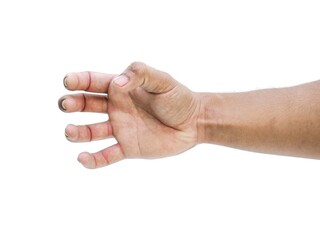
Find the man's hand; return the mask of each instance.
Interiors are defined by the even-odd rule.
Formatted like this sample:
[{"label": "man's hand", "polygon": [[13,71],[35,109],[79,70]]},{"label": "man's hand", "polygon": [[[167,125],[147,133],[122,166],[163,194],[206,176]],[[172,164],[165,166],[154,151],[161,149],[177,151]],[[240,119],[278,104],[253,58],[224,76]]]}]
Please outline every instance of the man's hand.
[{"label": "man's hand", "polygon": [[320,100],[319,95],[320,81],[313,82],[293,87],[276,89],[268,89],[239,93],[193,93],[166,73],[154,69],[142,63],[133,63],[120,75],[84,72],[68,74],[64,81],[66,88],[70,90],[82,90],[100,94],[77,94],[64,96],[59,101],[60,109],[66,112],[74,112],[81,111],[106,113],[110,116],[107,122],[81,126],[68,125],[66,129],[66,135],[69,140],[75,142],[97,140],[114,136],[118,143],[99,152],[91,154],[86,152],[79,155],[78,160],[85,166],[89,168],[102,167],[126,158],[157,158],[178,154],[194,146],[198,143],[208,143],[222,145],[257,152],[320,159]]},{"label": "man's hand", "polygon": [[59,101],[59,108],[65,112],[87,112],[108,113],[109,119],[105,122],[82,126],[68,125],[65,131],[68,140],[75,142],[86,142],[113,137],[117,140],[117,144],[108,147],[96,153],[83,152],[77,158],[86,168],[93,168],[102,167],[126,158],[157,158],[178,154],[196,145],[198,141],[197,128],[197,119],[200,108],[200,100],[198,96],[172,78],[169,74],[159,71],[139,62],[134,62],[120,75],[116,75],[90,72],[70,73],[64,78],[64,86],[71,91],[78,90],[100,94],[81,93],[63,96]]}]

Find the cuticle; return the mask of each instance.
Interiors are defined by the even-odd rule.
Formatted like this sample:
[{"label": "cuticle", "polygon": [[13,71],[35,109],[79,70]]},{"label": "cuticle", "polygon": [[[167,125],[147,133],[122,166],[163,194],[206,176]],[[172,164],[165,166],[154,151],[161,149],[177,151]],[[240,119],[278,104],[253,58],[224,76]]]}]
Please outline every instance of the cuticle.
[{"label": "cuticle", "polygon": [[65,101],[65,98],[63,98],[59,100],[58,105],[60,109],[60,110],[65,112],[67,110],[63,107],[62,102]]},{"label": "cuticle", "polygon": [[68,89],[67,81],[66,81],[68,77],[68,75],[66,75],[63,80],[63,83],[64,87]]}]

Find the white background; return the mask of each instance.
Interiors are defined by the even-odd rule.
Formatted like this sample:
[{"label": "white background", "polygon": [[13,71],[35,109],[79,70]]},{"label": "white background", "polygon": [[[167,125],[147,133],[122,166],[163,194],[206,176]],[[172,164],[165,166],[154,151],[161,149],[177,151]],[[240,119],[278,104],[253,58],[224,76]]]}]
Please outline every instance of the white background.
[{"label": "white background", "polygon": [[67,93],[62,84],[63,77],[67,72],[88,70],[113,73],[121,73],[132,61],[139,60],[167,72],[194,91],[228,92],[249,90],[270,87],[288,86],[320,79],[320,7],[316,1],[234,1],[227,0],[221,1],[128,1],[119,0],[115,1],[27,1],[1,0],[0,5],[0,81],[1,85],[0,104],[1,109],[0,202],[0,239],[223,239],[320,239],[320,161],[275,156],[252,153],[211,145],[200,145],[181,155],[161,160],[126,160],[100,170],[87,170],[77,162],[76,157],[80,151],[98,151],[114,141],[110,140],[92,143],[72,144],[65,140],[64,127],[69,123],[79,124],[103,121],[106,116],[94,114],[64,114],[58,110],[57,101],[60,96]]}]

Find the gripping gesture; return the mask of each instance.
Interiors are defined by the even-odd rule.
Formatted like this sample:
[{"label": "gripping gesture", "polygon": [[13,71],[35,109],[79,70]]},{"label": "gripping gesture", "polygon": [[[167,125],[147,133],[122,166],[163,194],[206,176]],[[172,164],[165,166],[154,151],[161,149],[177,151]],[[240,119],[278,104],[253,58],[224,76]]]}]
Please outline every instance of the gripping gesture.
[{"label": "gripping gesture", "polygon": [[65,112],[75,112],[79,111],[105,113],[110,117],[106,122],[82,126],[68,125],[65,131],[67,137],[70,141],[77,142],[90,141],[113,137],[117,140],[117,144],[108,147],[96,153],[81,153],[77,159],[86,167],[91,168],[102,167],[126,158],[158,158],[178,154],[200,143],[206,143],[217,144],[251,151],[274,154],[320,159],[320,80],[288,88],[270,89],[265,89],[240,93],[194,93],[167,74],[150,67],[142,63],[132,63],[122,74],[117,75],[87,72],[68,74],[64,80],[65,87],[69,90],[78,90],[100,94],[83,93],[63,96],[59,101],[59,108]]},{"label": "gripping gesture", "polygon": [[123,73],[119,75],[90,72],[71,73],[66,75],[64,82],[65,87],[71,91],[83,91],[85,92],[66,95],[59,99],[59,106],[61,110],[68,113],[77,112],[94,112],[107,114],[106,121],[82,126],[68,125],[65,130],[67,140],[74,142],[87,142],[114,137],[118,143],[95,153],[82,152],[78,157],[78,161],[88,168],[96,168],[106,166],[126,158],[158,158],[178,154],[196,145],[198,140],[197,129],[197,121],[200,105],[199,97],[174,79],[168,74],[157,70],[139,62],[134,62]]}]

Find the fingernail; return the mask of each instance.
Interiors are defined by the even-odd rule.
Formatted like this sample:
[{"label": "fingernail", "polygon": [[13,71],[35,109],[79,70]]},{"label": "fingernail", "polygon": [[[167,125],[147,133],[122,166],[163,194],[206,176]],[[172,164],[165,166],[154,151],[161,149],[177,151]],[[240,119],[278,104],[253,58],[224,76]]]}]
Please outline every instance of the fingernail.
[{"label": "fingernail", "polygon": [[59,99],[58,104],[59,109],[62,111],[66,111],[65,101],[64,103],[65,99],[61,98],[63,99]]},{"label": "fingernail", "polygon": [[66,111],[66,106],[65,101],[67,100],[63,100],[61,103],[61,105],[64,111],[65,109]]},{"label": "fingernail", "polygon": [[67,88],[68,88],[67,81],[68,75],[66,75],[63,80],[64,87]]},{"label": "fingernail", "polygon": [[113,81],[114,81],[114,83],[121,87],[127,84],[129,80],[127,76],[123,75],[118,75],[120,76],[115,77]]},{"label": "fingernail", "polygon": [[69,137],[66,131],[65,132],[65,137],[68,138]]}]

